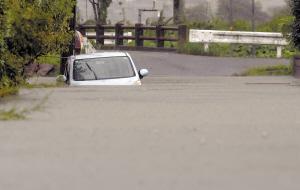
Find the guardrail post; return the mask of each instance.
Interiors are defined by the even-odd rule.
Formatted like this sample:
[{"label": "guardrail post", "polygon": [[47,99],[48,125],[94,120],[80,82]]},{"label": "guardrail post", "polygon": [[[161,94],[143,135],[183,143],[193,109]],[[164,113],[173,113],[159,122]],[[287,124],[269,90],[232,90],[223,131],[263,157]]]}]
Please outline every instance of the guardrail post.
[{"label": "guardrail post", "polygon": [[122,24],[119,23],[115,25],[115,46],[122,46],[123,44],[123,39],[124,31],[122,27]]},{"label": "guardrail post", "polygon": [[209,53],[209,43],[204,43],[204,51],[205,53]]},{"label": "guardrail post", "polygon": [[98,24],[96,26],[96,41],[97,45],[104,45],[104,36],[103,38],[104,34],[104,27],[102,25]]},{"label": "guardrail post", "polygon": [[144,41],[140,38],[143,36],[144,32],[143,27],[142,29],[143,25],[139,23],[140,24],[136,24],[135,27],[135,46],[138,47],[143,47],[144,43]]},{"label": "guardrail post", "polygon": [[277,58],[282,58],[282,46],[277,46]]},{"label": "guardrail post", "polygon": [[156,39],[157,47],[164,47],[164,38],[163,40],[164,36],[164,30],[161,25],[157,25],[156,28]]},{"label": "guardrail post", "polygon": [[179,25],[178,28],[178,36],[179,40],[178,43],[179,47],[185,46],[184,45],[188,40],[188,27],[185,25]]}]

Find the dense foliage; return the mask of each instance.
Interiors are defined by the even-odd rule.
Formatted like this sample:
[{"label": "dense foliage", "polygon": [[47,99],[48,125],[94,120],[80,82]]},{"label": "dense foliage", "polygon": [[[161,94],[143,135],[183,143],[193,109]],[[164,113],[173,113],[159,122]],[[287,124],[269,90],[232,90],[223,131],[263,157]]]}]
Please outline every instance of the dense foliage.
[{"label": "dense foliage", "polygon": [[73,4],[72,6],[73,0],[45,0],[41,1],[37,0],[32,1],[24,0],[11,0],[10,7],[11,11],[13,9],[10,13],[11,25],[12,30],[10,34],[10,38],[8,40],[8,49],[15,55],[25,58],[26,61],[33,60],[42,55],[49,53],[58,53],[64,51],[68,46],[72,38],[72,33],[69,28],[69,21],[72,16]]},{"label": "dense foliage", "polygon": [[300,0],[292,0],[292,11],[295,18],[294,21],[293,27],[293,31],[292,35],[294,44],[299,50],[300,48]]},{"label": "dense foliage", "polygon": [[[6,16],[5,14],[6,4],[5,0],[0,0],[0,59],[2,59],[5,48],[4,37],[6,30]],[[3,60],[0,60],[0,70],[3,66]]]},{"label": "dense foliage", "polygon": [[16,81],[17,75],[17,69],[13,66],[15,65],[11,65],[6,62],[7,52],[6,50],[7,48],[5,41],[5,37],[7,32],[7,11],[6,13],[7,7],[7,0],[0,0],[0,88],[13,85]]},{"label": "dense foliage", "polygon": [[5,86],[10,86],[19,82],[22,77],[24,66],[29,63],[33,62],[41,56],[51,53],[56,54],[60,54],[66,50],[72,40],[73,32],[69,27],[70,20],[73,16],[72,11],[75,4],[75,0],[0,0],[1,32],[0,36],[1,52],[1,63],[0,67],[1,71],[0,87]]}]

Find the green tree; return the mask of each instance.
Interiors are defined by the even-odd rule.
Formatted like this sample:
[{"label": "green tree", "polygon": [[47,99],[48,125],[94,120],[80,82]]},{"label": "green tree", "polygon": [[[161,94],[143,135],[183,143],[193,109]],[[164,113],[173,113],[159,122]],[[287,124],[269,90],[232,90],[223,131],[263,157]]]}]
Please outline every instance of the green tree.
[{"label": "green tree", "polygon": [[258,31],[265,32],[280,32],[286,35],[289,35],[291,32],[291,26],[294,19],[293,16],[289,15],[280,15],[275,17],[270,21],[265,23],[264,23],[258,26]]},{"label": "green tree", "polygon": [[183,23],[185,19],[185,15],[184,11],[185,7],[185,0],[173,0],[173,15],[174,23],[177,24],[181,24]]},{"label": "green tree", "polygon": [[3,53],[5,48],[4,47],[4,37],[6,21],[5,14],[4,10],[6,9],[6,2],[4,0],[0,0],[0,89],[3,86],[1,81],[3,81],[3,76],[5,71],[5,67],[3,57]]},{"label": "green tree", "polygon": [[272,8],[273,10],[273,12],[271,20],[267,22],[263,23],[259,25],[257,30],[263,32],[280,32],[289,37],[292,32],[292,24],[294,20],[294,17],[292,16],[291,9],[291,0],[285,0],[285,5],[278,7]]},{"label": "green tree", "polygon": [[11,29],[9,34],[8,43],[8,47],[11,53],[24,59],[25,64],[36,59],[40,56],[52,53],[60,54],[67,49],[72,40],[73,32],[69,27],[69,21],[73,16],[72,12],[75,1],[73,0],[10,0],[9,9],[10,25]]},{"label": "green tree", "polygon": [[67,49],[72,41],[74,32],[70,29],[69,24],[70,21],[73,16],[72,10],[76,2],[75,0],[0,0],[0,88],[7,86],[15,85],[22,80],[23,76],[22,75],[25,64],[32,62],[40,56],[51,53],[55,54],[59,54]]},{"label": "green tree", "polygon": [[[2,55],[4,51],[5,48],[4,37],[6,30],[6,16],[5,11],[7,7],[6,6],[6,0],[0,0],[0,55]],[[0,56],[0,60],[2,57],[3,56]]]},{"label": "green tree", "polygon": [[94,13],[94,17],[97,23],[100,24],[106,24],[107,22],[107,16],[108,8],[112,2],[112,0],[89,0],[93,8]]}]

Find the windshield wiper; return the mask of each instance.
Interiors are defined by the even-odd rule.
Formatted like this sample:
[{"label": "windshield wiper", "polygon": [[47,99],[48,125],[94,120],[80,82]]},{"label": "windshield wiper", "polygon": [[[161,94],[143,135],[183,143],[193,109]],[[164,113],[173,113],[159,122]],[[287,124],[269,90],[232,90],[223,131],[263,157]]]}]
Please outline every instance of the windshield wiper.
[{"label": "windshield wiper", "polygon": [[86,62],[85,63],[88,68],[93,74],[95,78],[95,80],[98,80],[98,78],[96,74],[89,64]]}]

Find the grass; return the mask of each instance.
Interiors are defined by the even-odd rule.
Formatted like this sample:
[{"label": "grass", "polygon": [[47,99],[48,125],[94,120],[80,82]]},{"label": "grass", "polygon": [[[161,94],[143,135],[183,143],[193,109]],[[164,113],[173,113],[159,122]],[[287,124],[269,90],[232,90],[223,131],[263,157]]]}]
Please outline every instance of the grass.
[{"label": "grass", "polygon": [[[235,44],[231,44],[213,43],[209,44],[209,52],[205,52],[204,49],[204,44],[202,43],[187,43],[183,46],[178,48],[178,52],[184,54],[198,55],[207,56],[228,57],[248,57],[252,56],[252,50],[251,45]],[[256,46],[256,57],[265,58],[276,58],[276,46],[261,45],[260,46]],[[283,49],[283,50],[282,54],[284,59],[285,58],[290,58],[294,56],[299,51],[297,51],[292,47],[288,46]]]},{"label": "grass", "polygon": [[33,84],[25,83],[17,87],[5,87],[0,89],[0,98],[3,98],[8,96],[17,95],[19,91],[20,88],[32,89],[37,88],[51,88],[62,87],[66,84],[62,83],[50,83],[52,84],[45,83]]},{"label": "grass", "polygon": [[178,53],[194,55],[214,56],[227,56],[231,55],[230,50],[230,45],[226,44],[210,44],[209,47],[209,51],[205,53],[204,44],[198,43],[187,43],[183,46],[178,48]]},{"label": "grass", "polygon": [[48,100],[50,95],[53,93],[51,92],[49,93],[45,96],[35,105],[29,110],[28,109],[27,113],[38,111],[39,111],[43,110],[44,106]]},{"label": "grass", "polygon": [[[165,41],[164,46],[166,48],[177,48],[178,44],[177,42],[173,42]],[[155,41],[145,40],[143,46],[146,47],[157,47],[157,45]],[[133,47],[135,46],[135,42],[134,40],[132,41],[126,45],[129,45],[127,46]]]},{"label": "grass", "polygon": [[49,55],[42,56],[37,59],[37,62],[43,64],[59,65],[60,63],[60,55],[54,54],[47,54]]},{"label": "grass", "polygon": [[17,110],[16,108],[12,108],[8,110],[0,110],[0,121],[5,121],[18,120],[22,120],[26,119],[26,115],[32,113],[32,112],[41,111],[44,107],[45,104],[49,98],[49,95],[50,97],[51,93],[49,93],[39,101],[39,102],[29,109]]},{"label": "grass", "polygon": [[28,89],[41,88],[52,88],[61,87],[65,85],[64,83],[42,83],[34,84],[26,83],[24,84],[20,87]]},{"label": "grass", "polygon": [[0,91],[0,98],[1,98],[12,95],[16,95],[18,92],[19,88],[17,87],[3,87],[5,88],[1,88]]},{"label": "grass", "polygon": [[240,75],[241,76],[283,76],[292,75],[292,67],[289,65],[284,65],[280,64],[280,65],[271,66],[267,66],[257,67],[249,69]]},{"label": "grass", "polygon": [[26,118],[25,113],[25,111],[18,111],[14,108],[11,109],[6,111],[4,110],[0,110],[0,120],[4,121],[15,120],[22,120]]},{"label": "grass", "polygon": [[[19,120],[21,120],[26,119],[26,115],[30,114],[30,113],[42,110],[44,105],[48,99],[50,94],[48,94],[32,107],[30,109],[26,109],[20,110],[13,108],[6,110],[0,110],[0,121]],[[45,83],[35,84],[23,83],[25,84],[22,84],[18,87],[14,87],[4,88],[0,89],[0,100],[4,97],[17,94],[20,88],[32,89],[37,88],[54,88],[64,86],[64,84],[62,83],[55,83],[49,84]]]}]

